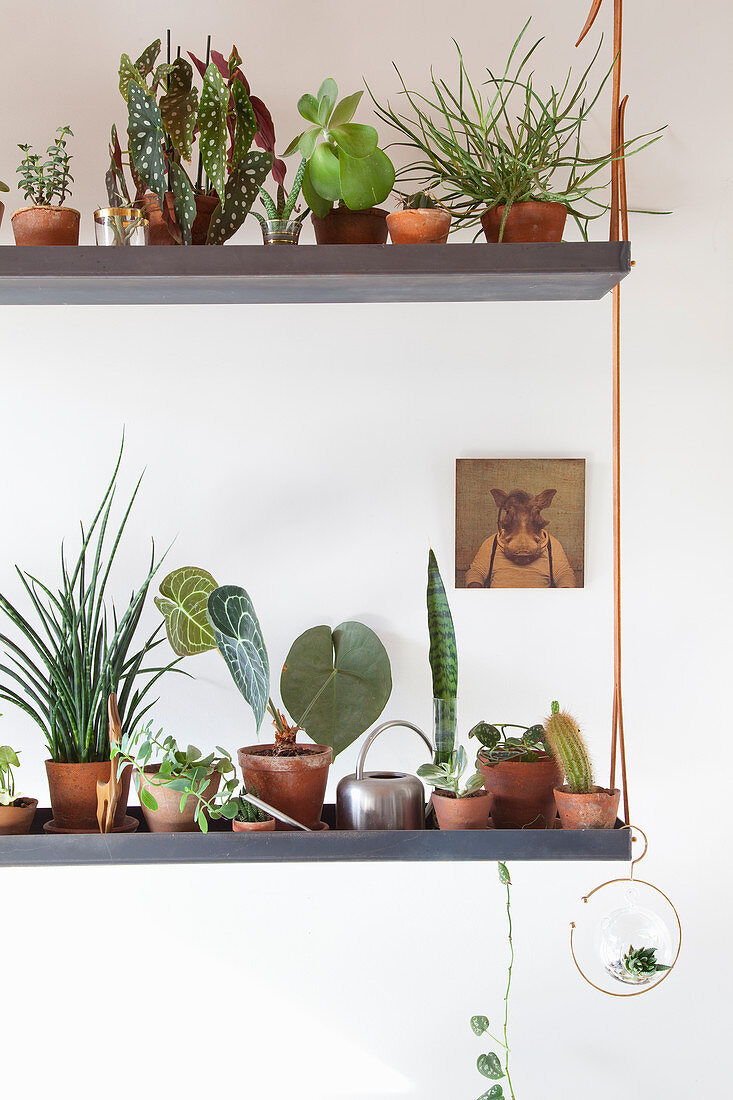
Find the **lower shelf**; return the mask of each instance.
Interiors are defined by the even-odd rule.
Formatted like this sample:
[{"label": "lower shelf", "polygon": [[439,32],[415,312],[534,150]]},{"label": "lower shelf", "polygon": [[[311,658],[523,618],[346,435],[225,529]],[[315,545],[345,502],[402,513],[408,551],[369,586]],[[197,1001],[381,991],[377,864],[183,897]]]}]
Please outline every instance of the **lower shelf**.
[{"label": "lower shelf", "polygon": [[[326,804],[322,818],[332,827],[327,831],[308,833],[299,831],[287,832],[235,833],[218,821],[209,833],[150,834],[142,823],[139,832],[108,835],[92,834],[46,835],[42,825],[52,817],[49,809],[37,810],[32,834],[24,837],[0,837],[0,866],[26,866],[290,862],[407,862],[528,860],[535,861],[629,861],[631,857],[631,832],[618,821],[614,830],[579,831],[549,830],[481,830],[451,831],[427,830],[358,832],[335,830],[335,806]],[[130,808],[127,813],[140,819],[140,809]]]}]

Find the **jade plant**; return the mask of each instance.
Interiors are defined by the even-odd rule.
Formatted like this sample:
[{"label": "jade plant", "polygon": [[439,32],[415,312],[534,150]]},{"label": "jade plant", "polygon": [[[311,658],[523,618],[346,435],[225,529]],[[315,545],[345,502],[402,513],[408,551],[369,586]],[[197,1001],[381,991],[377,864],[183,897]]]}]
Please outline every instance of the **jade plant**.
[{"label": "jade plant", "polygon": [[[183,164],[191,161],[196,133],[201,161],[212,190],[220,200],[212,215],[206,243],[223,244],[240,228],[274,162],[271,151],[251,149],[258,131],[258,121],[240,67],[241,59],[234,46],[227,62],[220,54],[205,67],[190,55],[202,72],[203,84],[200,96],[193,84],[193,69],[189,61],[179,56],[172,62],[155,65],[162,45],[157,38],[134,63],[123,53],[120,63],[120,90],[128,105],[128,148],[132,175],[157,196],[161,210],[165,212],[165,191],[172,190],[175,221],[169,227],[183,244],[191,244],[191,232],[196,213],[195,192],[201,189],[200,173],[195,186]],[[113,142],[111,177],[119,183],[121,161]]]},{"label": "jade plant", "polygon": [[561,710],[557,701],[551,703],[551,713],[544,723],[544,738],[551,753],[557,760],[565,775],[568,788],[572,794],[588,794],[593,792],[595,788],[592,766],[588,750],[578,725],[574,718],[566,712]]},{"label": "jade plant", "polygon": [[435,749],[434,764],[439,765],[449,763],[454,750],[457,711],[456,704],[458,681],[458,660],[454,626],[449,604],[435,555],[431,548],[428,560],[427,612],[430,643],[429,660],[431,670],[435,713],[434,718],[434,739]]},{"label": "jade plant", "polygon": [[[478,751],[481,759],[493,764],[509,760],[524,762],[532,762],[548,753],[544,729],[541,723],[529,727],[511,723],[489,723],[481,720],[469,732],[469,738],[476,738],[483,747]],[[509,730],[522,730],[521,734],[513,735],[505,733]]]},{"label": "jade plant", "polygon": [[31,152],[31,146],[27,144],[18,144],[24,156],[17,170],[20,177],[19,189],[23,192],[25,199],[37,206],[46,206],[57,205],[62,205],[70,192],[70,183],[74,182],[70,170],[71,155],[67,152],[67,138],[74,135],[69,126],[60,126],[56,132],[57,136],[46,152],[46,159],[42,160],[41,154]]},{"label": "jade plant", "polygon": [[337,202],[352,210],[363,210],[373,207],[386,199],[393,187],[395,176],[394,166],[384,151],[378,147],[378,134],[373,126],[351,122],[364,92],[360,90],[339,100],[337,83],[330,77],[324,80],[316,94],[305,93],[298,101],[297,108],[302,118],[311,125],[294,138],[283,154],[286,158],[299,151],[306,162],[303,179],[303,196],[316,217],[324,218]]},{"label": "jade plant", "polygon": [[448,792],[458,799],[466,798],[483,787],[484,777],[480,771],[475,771],[461,787],[461,779],[468,765],[467,755],[464,747],[460,746],[457,750],[452,753],[450,761],[439,764],[425,764],[418,768],[417,775],[440,792]]},{"label": "jade plant", "polygon": [[302,730],[315,742],[332,747],[334,757],[346,748],[379,717],[390,695],[392,683],[389,658],[379,638],[368,626],[358,622],[344,622],[334,629],[324,625],[307,630],[295,640],[285,660],[280,680],[281,696],[289,717],[276,707],[270,696],[270,663],[259,621],[248,593],[237,585],[218,586],[212,575],[199,567],[184,567],[169,574],[162,582],[156,602],[165,619],[168,636],[172,648],[181,658],[218,648],[241,694],[252,709],[258,734],[266,713],[270,714],[275,727],[275,754],[292,755],[298,730]]},{"label": "jade plant", "polygon": [[[494,1052],[481,1054],[477,1060],[477,1069],[483,1077],[497,1082],[505,1078],[511,1100],[516,1100],[510,1073],[510,1050],[508,1034],[509,1014],[509,1007],[514,959],[511,906],[511,880],[509,871],[505,863],[499,862],[498,869],[500,882],[506,887],[506,907],[508,930],[509,957],[507,983],[504,999],[503,1037],[496,1036],[490,1031],[491,1025],[489,1019],[482,1015],[472,1017],[470,1022],[473,1033],[480,1038],[487,1036],[501,1048],[503,1060]],[[504,1100],[505,1094],[502,1085],[497,1083],[481,1096],[478,1100]]]}]

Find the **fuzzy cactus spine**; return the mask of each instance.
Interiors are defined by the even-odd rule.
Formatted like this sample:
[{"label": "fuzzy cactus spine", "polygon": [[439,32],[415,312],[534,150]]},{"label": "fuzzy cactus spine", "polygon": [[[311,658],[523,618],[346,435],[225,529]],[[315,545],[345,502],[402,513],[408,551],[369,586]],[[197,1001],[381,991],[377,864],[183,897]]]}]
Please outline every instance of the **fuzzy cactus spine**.
[{"label": "fuzzy cactus spine", "polygon": [[585,794],[592,793],[594,789],[594,781],[590,756],[578,725],[574,718],[565,711],[561,711],[557,702],[553,700],[550,716],[545,720],[544,727],[546,741],[565,774],[569,790],[575,794]]}]

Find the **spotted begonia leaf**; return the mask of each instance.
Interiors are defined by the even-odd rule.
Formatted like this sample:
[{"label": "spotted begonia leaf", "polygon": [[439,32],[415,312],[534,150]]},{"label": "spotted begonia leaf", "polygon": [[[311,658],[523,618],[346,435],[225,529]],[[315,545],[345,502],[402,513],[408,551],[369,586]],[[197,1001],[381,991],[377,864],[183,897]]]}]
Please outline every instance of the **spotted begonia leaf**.
[{"label": "spotted begonia leaf", "polygon": [[158,38],[149,45],[135,61],[135,67],[144,79],[152,72],[161,48],[161,40]]},{"label": "spotted begonia leaf", "polygon": [[162,63],[157,66],[154,73],[150,91],[155,92],[159,86],[163,85],[164,81],[169,77],[173,70],[175,62],[173,63]]},{"label": "spotted begonia leaf", "polygon": [[130,81],[129,88],[129,106],[128,135],[130,156],[137,172],[149,190],[157,194],[162,210],[166,188],[165,165],[162,147],[164,137],[160,111],[154,97]]},{"label": "spotted begonia leaf", "polygon": [[206,172],[220,200],[224,194],[226,179],[227,112],[229,100],[229,90],[216,66],[212,62],[206,70],[204,78],[198,117],[200,151]]},{"label": "spotted begonia leaf", "polygon": [[192,152],[192,144],[198,106],[198,94],[196,89],[192,87],[193,71],[190,63],[180,56],[174,62],[169,77],[167,93],[161,97],[160,104],[161,115],[165,128],[172,140],[175,149],[185,161],[190,161]]},{"label": "spotted begonia leaf", "polygon": [[192,240],[192,228],[196,215],[196,208],[194,192],[185,170],[179,163],[172,160],[170,164],[171,186],[174,198],[174,210],[183,245],[190,245]]},{"label": "spotted begonia leaf", "polygon": [[261,187],[271,169],[273,159],[271,154],[263,151],[250,151],[230,174],[226,182],[223,201],[216,208],[212,217],[206,244],[215,245],[223,244],[227,240],[240,228],[258,195]]},{"label": "spotted begonia leaf", "polygon": [[129,100],[129,87],[131,81],[141,88],[145,89],[146,85],[144,80],[140,73],[127,54],[123,53],[120,58],[119,73],[119,90],[126,102]]},{"label": "spotted begonia leaf", "polygon": [[257,122],[251,102],[241,81],[235,81],[232,85],[231,91],[236,113],[236,125],[232,156],[233,164],[239,164],[250,149],[257,129]]}]

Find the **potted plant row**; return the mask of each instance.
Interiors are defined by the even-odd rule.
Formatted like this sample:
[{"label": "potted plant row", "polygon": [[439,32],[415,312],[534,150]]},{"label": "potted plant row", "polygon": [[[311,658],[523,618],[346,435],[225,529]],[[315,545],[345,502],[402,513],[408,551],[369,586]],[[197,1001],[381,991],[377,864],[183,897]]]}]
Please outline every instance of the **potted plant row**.
[{"label": "potted plant row", "polygon": [[0,835],[24,835],[30,832],[38,801],[34,799],[16,793],[13,770],[18,768],[20,764],[17,752],[9,746],[0,746]]}]

